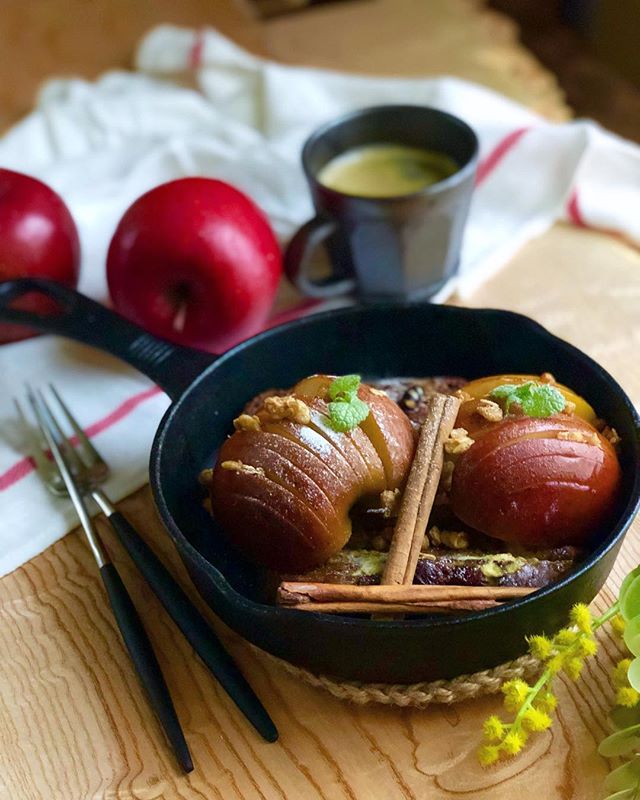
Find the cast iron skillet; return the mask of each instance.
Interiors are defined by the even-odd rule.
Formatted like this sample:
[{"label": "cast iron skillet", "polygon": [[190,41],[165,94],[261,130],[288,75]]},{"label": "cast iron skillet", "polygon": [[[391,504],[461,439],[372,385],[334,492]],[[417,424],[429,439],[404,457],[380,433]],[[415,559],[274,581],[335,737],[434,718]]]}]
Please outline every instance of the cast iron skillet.
[{"label": "cast iron skillet", "polygon": [[[150,480],[159,513],[198,590],[219,617],[242,636],[270,653],[321,674],[366,681],[407,683],[456,676],[496,665],[523,653],[525,635],[560,627],[573,603],[591,601],[606,579],[640,500],[640,419],[618,383],[589,357],[522,315],[498,310],[474,310],[425,304],[398,303],[342,309],[309,317],[262,333],[218,357],[180,347],[157,339],[87,298],[46,281],[24,280],[0,284],[0,319],[26,324],[90,344],[122,358],[157,382],[174,401],[160,424],[151,453]],[[453,618],[431,617],[405,621],[377,621],[297,612],[263,603],[264,575],[227,546],[201,505],[201,491],[197,479],[200,469],[211,464],[214,452],[232,427],[232,420],[248,399],[268,387],[286,387],[314,371],[340,374],[357,372],[370,377],[457,374],[470,378],[491,374],[520,372],[538,374],[547,370],[586,398],[621,435],[624,482],[619,508],[594,552],[565,579],[530,596],[497,609]],[[10,301],[35,290],[57,301],[57,313],[43,317],[7,308]]]}]

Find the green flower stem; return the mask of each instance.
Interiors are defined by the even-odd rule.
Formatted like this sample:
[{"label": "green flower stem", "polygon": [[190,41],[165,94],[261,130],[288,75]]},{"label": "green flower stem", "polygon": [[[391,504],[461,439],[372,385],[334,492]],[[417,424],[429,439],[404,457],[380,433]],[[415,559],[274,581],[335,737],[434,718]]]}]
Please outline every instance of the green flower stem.
[{"label": "green flower stem", "polygon": [[542,672],[542,673],[538,680],[531,689],[525,701],[517,713],[511,728],[519,732],[525,712],[530,708],[540,692],[550,681],[553,675],[551,671],[547,669]]},{"label": "green flower stem", "polygon": [[592,625],[592,629],[596,630],[615,616],[619,613],[620,609],[620,601],[616,600],[602,615],[593,619]]}]

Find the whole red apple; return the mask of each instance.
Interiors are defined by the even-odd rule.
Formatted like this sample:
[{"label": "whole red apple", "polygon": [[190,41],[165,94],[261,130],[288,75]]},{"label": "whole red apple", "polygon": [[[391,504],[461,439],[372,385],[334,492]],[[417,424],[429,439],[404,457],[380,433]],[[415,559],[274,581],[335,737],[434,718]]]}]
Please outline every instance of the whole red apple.
[{"label": "whole red apple", "polygon": [[[58,194],[41,181],[24,174],[0,168],[0,280],[24,277],[43,277],[58,281],[70,287],[76,287],[79,273],[80,246],[76,227],[68,209]],[[51,310],[54,304],[42,295],[28,295],[15,302],[15,307],[32,312],[45,313]],[[0,327],[0,343],[18,340],[33,335],[33,331],[17,325],[2,323]]]},{"label": "whole red apple", "polygon": [[250,199],[233,187],[218,180],[203,178],[185,178],[163,184],[142,195],[124,214],[110,244],[107,262],[107,279],[113,303],[118,311],[150,332],[179,343],[219,353],[257,331],[267,318],[281,274],[281,252],[275,237],[264,215]]}]

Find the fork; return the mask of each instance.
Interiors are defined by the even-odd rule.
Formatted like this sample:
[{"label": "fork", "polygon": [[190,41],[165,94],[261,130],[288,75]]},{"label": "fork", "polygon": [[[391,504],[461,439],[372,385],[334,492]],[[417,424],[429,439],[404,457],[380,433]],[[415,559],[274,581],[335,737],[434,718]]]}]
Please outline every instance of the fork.
[{"label": "fork", "polygon": [[[85,433],[54,386],[49,383],[49,388],[69,425],[74,432],[78,452],[57,425],[60,437],[67,445],[77,469],[83,471],[87,478],[86,490],[104,513],[131,558],[168,613],[212,674],[249,721],[265,740],[273,743],[278,737],[278,732],[268,713],[214,631],[154,552],[124,516],[117,510],[103,491],[97,486],[109,476],[109,467]],[[42,466],[47,484],[54,493],[66,493],[53,464],[40,452],[40,461],[46,462]]]},{"label": "fork", "polygon": [[[35,393],[27,386],[27,396],[41,433],[53,457],[53,463],[47,458],[45,449],[38,443],[33,449],[34,460],[48,487],[57,494],[67,493],[74,505],[91,550],[99,569],[117,623],[130,656],[143,686],[147,692],[152,706],[184,771],[189,772],[193,770],[193,762],[168,689],[150,641],[134,605],[97,532],[86,506],[84,496],[87,490],[88,470],[81,469],[81,464],[70,442],[64,435],[41,392]],[[13,399],[22,421],[26,424],[26,418],[18,402]]]}]

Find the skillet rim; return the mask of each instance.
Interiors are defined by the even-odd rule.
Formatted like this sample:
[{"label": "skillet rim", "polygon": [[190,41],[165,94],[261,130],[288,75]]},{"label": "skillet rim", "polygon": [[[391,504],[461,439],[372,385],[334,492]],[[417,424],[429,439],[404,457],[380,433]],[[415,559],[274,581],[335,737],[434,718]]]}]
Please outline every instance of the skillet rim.
[{"label": "skillet rim", "polygon": [[[636,433],[636,440],[633,446],[636,456],[636,469],[629,499],[608,536],[578,567],[559,580],[525,596],[495,608],[444,617],[427,617],[409,620],[378,620],[332,615],[314,611],[306,616],[310,624],[357,629],[429,629],[462,624],[499,617],[516,611],[562,590],[589,570],[622,540],[640,508],[640,415],[624,390],[611,374],[586,353],[548,330],[542,325],[524,314],[504,309],[438,305],[438,309],[447,313],[477,317],[497,316],[512,319],[532,334],[551,341],[574,358],[586,362],[607,382],[626,408]],[[219,356],[194,379],[171,404],[163,416],[155,434],[150,456],[149,474],[153,497],[164,526],[175,544],[185,548],[190,556],[215,584],[215,588],[239,611],[256,616],[267,616],[274,620],[300,618],[300,614],[294,610],[251,600],[233,588],[222,572],[202,555],[182,532],[170,511],[162,493],[160,466],[165,436],[187,396],[220,365],[264,339],[340,317],[351,317],[374,310],[382,313],[428,307],[433,304],[423,301],[389,301],[367,305],[354,305],[312,314],[265,330],[242,342]]]}]

